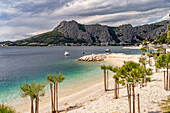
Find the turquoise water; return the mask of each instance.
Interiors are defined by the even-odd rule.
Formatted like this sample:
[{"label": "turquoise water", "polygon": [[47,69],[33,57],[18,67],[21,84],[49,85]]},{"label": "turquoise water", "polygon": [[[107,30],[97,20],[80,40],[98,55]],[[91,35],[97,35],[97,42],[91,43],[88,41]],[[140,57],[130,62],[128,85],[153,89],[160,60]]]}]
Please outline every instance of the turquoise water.
[{"label": "turquoise water", "polygon": [[[61,82],[61,87],[70,88],[74,87],[74,85],[78,82],[84,84],[84,83],[88,84],[88,80],[90,82],[95,78],[97,78],[97,75],[101,74],[102,72],[100,69],[100,65],[101,65],[105,62],[98,62],[92,63],[75,61],[75,59],[85,55],[82,53],[84,51],[86,56],[88,54],[96,53],[94,54],[103,53],[104,53],[106,48],[110,48],[111,52],[117,53],[134,54],[141,54],[140,50],[134,49],[123,49],[119,46],[120,47],[0,47],[0,104],[8,103],[10,99],[11,100],[14,100],[18,98],[20,98],[20,90],[19,86],[24,82],[40,81],[42,80],[46,81],[46,74],[49,73],[57,73],[62,72],[63,76],[67,77],[66,78],[62,84]],[[70,56],[66,57],[64,55],[64,51],[68,51],[70,52]]]}]

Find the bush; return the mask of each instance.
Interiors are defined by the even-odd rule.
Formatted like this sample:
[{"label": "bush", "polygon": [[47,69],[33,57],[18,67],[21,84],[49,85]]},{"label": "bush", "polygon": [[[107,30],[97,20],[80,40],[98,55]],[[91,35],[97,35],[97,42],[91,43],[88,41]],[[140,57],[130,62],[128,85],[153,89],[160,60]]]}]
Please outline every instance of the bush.
[{"label": "bush", "polygon": [[15,113],[15,110],[8,106],[6,106],[2,104],[1,106],[0,104],[0,113]]}]

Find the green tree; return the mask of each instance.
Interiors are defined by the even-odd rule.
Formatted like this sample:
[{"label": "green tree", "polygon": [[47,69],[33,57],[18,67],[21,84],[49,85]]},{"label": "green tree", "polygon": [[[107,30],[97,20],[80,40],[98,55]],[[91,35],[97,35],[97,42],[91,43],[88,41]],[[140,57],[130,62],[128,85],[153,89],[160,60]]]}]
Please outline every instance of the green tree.
[{"label": "green tree", "polygon": [[[118,79],[115,79],[115,80],[114,84],[115,82],[114,86],[114,91],[115,89],[114,94],[114,98],[117,99],[118,99],[119,95],[119,86],[118,82],[119,84]],[[114,73],[117,72],[119,68],[118,67],[114,67],[114,68],[111,66],[109,66],[106,68]]]},{"label": "green tree", "polygon": [[[58,113],[58,83],[64,82],[62,81],[66,78],[64,76],[63,78],[61,71],[58,75],[57,77],[56,73],[52,74],[47,74],[47,80],[52,83],[53,83],[54,87],[54,94],[53,96],[52,88],[52,84],[50,85],[51,93],[51,101],[52,105],[51,103],[52,107],[52,112],[57,112]],[[56,107],[55,105],[56,103]]]},{"label": "green tree", "polygon": [[153,57],[153,54],[150,53],[146,55],[149,57],[149,66],[151,66],[151,62],[150,58]]},{"label": "green tree", "polygon": [[15,113],[15,110],[12,108],[8,106],[6,106],[2,104],[1,106],[0,104],[0,113]]},{"label": "green tree", "polygon": [[104,89],[106,92],[106,74],[107,66],[103,65],[102,64],[101,69],[104,70]]},{"label": "green tree", "polygon": [[163,53],[163,49],[159,49],[161,48],[157,49],[157,51],[159,54]]},{"label": "green tree", "polygon": [[168,54],[161,54],[158,58],[155,65],[156,65],[157,68],[166,68],[167,70],[167,76],[166,85],[165,89],[168,90],[168,70],[170,67],[169,65],[170,61],[170,53],[166,53]]},{"label": "green tree", "polygon": [[162,33],[162,35],[157,37],[157,38],[156,40],[158,44],[165,44],[167,39],[167,33]]},{"label": "green tree", "polygon": [[[131,98],[130,100],[131,94],[131,88],[132,86],[133,98],[133,113],[135,113],[135,92],[134,87],[135,89],[135,84],[138,83],[142,86],[144,86],[143,84],[147,82],[150,81],[150,77],[148,77],[152,74],[151,70],[152,71],[151,69],[147,69],[142,66],[139,66],[141,65],[132,61],[128,61],[130,62],[125,62],[123,66],[119,68],[115,75],[113,76],[114,78],[115,79],[119,81],[116,81],[123,85],[126,85],[127,87],[128,99],[129,103],[129,107],[130,113],[131,113]],[[146,79],[146,81],[144,82],[143,83],[145,77]]]},{"label": "green tree", "polygon": [[168,25],[167,28],[168,30],[167,39],[170,39],[170,25]]},{"label": "green tree", "polygon": [[[154,54],[153,58],[154,60],[154,64],[157,64],[156,63],[158,57],[157,54]],[[157,74],[157,69],[156,65],[155,65],[155,70]]]},{"label": "green tree", "polygon": [[35,104],[36,105],[35,108],[35,113],[39,113],[39,96],[44,96],[45,93],[44,88],[46,85],[46,83],[42,81],[43,82],[39,82],[38,84],[34,82],[30,83],[32,84],[27,83],[23,83],[20,87],[21,91],[21,97],[25,98],[26,96],[30,96],[31,100],[31,113],[34,113],[34,109],[33,104],[34,99],[36,99]]},{"label": "green tree", "polygon": [[43,81],[42,81],[37,84],[36,82],[36,86],[34,90],[35,96],[36,97],[35,104],[36,105],[35,108],[35,113],[39,113],[39,100],[40,96],[44,96],[45,94],[45,90],[44,89],[47,84],[48,83],[46,83]]},{"label": "green tree", "polygon": [[141,53],[142,51],[141,57],[145,51],[146,53],[146,48],[140,48]]},{"label": "green tree", "polygon": [[137,43],[136,46],[140,46],[140,43]]},{"label": "green tree", "polygon": [[141,57],[140,56],[139,61],[143,66],[145,68],[146,68],[147,60],[145,57]]},{"label": "green tree", "polygon": [[35,82],[32,82],[31,85],[28,83],[24,83],[20,86],[21,92],[21,97],[24,98],[28,96],[30,96],[31,102],[31,113],[34,113],[34,109],[33,102],[36,97],[34,93],[35,88],[36,86],[35,87]]}]

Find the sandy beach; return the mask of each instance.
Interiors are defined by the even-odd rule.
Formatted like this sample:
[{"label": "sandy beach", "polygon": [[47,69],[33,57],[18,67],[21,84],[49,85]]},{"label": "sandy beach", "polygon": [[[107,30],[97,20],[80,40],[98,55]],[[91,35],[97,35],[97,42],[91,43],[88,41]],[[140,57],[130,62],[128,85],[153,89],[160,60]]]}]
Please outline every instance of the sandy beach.
[{"label": "sandy beach", "polygon": [[[78,113],[95,113],[99,112],[108,113],[128,113],[128,101],[126,88],[122,86],[120,88],[120,95],[119,99],[113,99],[114,97],[114,81],[112,77],[114,73],[110,72],[109,73],[109,88],[112,91],[104,92],[103,77],[101,77],[101,79],[78,89],[75,89],[75,92],[73,92],[68,96],[63,97],[61,96],[59,100],[59,109],[61,112]],[[142,88],[137,87],[135,88],[136,92],[136,94],[140,94],[141,113],[155,112],[159,112],[161,111],[159,106],[158,106],[162,99],[166,99],[166,98],[170,93],[169,91],[165,91],[163,87],[163,74],[161,69],[158,73],[154,73],[151,77],[152,81],[148,83],[146,87]],[[112,53],[114,54],[107,54],[107,56],[105,59],[105,61],[110,63],[116,66],[122,66],[124,61],[133,61],[138,62],[140,55],[134,55],[116,54]],[[45,102],[44,99],[42,104],[40,100],[41,105],[40,108],[40,113],[50,113],[51,104],[49,99],[48,98]],[[152,68],[154,72],[154,65],[149,68]],[[29,113],[29,111],[27,111],[23,113]],[[137,103],[136,105],[136,111],[137,109]],[[147,67],[149,67],[149,66],[148,64]]]}]

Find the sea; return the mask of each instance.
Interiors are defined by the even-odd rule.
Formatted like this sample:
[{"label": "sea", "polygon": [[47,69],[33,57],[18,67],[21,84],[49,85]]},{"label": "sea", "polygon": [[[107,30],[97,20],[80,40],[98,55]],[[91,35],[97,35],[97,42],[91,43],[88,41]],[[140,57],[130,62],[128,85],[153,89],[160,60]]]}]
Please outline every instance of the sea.
[{"label": "sea", "polygon": [[[103,72],[100,68],[100,66],[104,64],[107,65],[109,64],[105,62],[88,62],[76,61],[76,59],[85,55],[104,53],[106,49],[110,49],[111,54],[112,53],[123,53],[128,55],[137,54],[141,54],[140,50],[138,49],[121,49],[124,47],[120,46],[78,46],[80,47],[74,46],[67,46],[63,47],[0,47],[0,104],[5,104],[10,103],[11,100],[13,100],[21,98],[20,93],[20,85],[24,84],[23,83],[23,82],[28,83],[35,81],[35,82],[46,81],[46,75],[49,73],[53,74],[54,73],[58,74],[60,72],[62,73],[65,78],[65,79],[60,85],[61,88],[68,89],[73,87],[80,86],[83,84],[88,84],[93,81],[99,79],[98,75],[103,73]],[[64,51],[67,51],[71,54],[68,56],[64,56]],[[46,89],[50,88],[48,87],[48,85]]]}]

